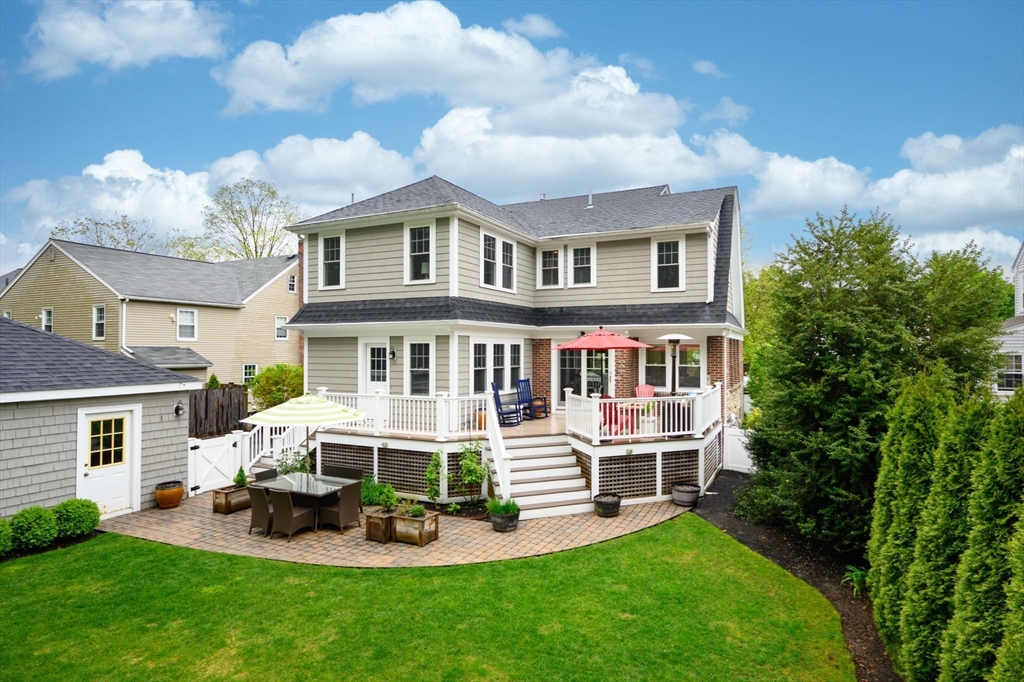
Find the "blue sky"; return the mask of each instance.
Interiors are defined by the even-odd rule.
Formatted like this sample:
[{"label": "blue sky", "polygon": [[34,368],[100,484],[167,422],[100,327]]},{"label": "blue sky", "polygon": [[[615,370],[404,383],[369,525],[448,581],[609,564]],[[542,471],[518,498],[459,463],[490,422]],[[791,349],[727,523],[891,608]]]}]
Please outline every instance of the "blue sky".
[{"label": "blue sky", "polygon": [[2,2],[0,14],[0,273],[22,264],[44,242],[56,221],[124,214],[151,219],[160,230],[200,231],[202,209],[218,186],[249,175],[273,181],[310,216],[436,174],[498,203],[667,183],[676,191],[738,184],[754,263],[766,262],[816,212],[833,213],[845,204],[863,214],[877,207],[889,213],[922,250],[955,248],[974,238],[997,264],[1009,265],[1024,235],[1024,3],[745,3],[257,2],[110,3]]}]

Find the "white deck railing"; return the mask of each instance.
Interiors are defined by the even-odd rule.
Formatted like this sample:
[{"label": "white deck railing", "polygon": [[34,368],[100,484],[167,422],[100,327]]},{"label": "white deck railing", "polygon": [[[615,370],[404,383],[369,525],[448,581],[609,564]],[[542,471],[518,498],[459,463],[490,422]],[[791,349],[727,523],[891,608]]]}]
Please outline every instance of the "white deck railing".
[{"label": "white deck railing", "polygon": [[700,393],[684,396],[617,399],[603,399],[596,394],[588,397],[575,395],[570,388],[565,389],[566,419],[566,430],[596,444],[604,440],[692,436],[701,436],[706,429],[721,419],[721,383]]},{"label": "white deck railing", "polygon": [[493,400],[486,400],[486,415],[488,443],[487,451],[494,462],[495,477],[497,484],[501,491],[502,502],[507,502],[510,497],[511,482],[510,480],[511,456],[506,450],[501,430],[496,406]]},{"label": "white deck railing", "polygon": [[453,397],[443,392],[434,397],[420,396],[391,396],[378,391],[373,394],[325,393],[327,399],[362,411],[366,416],[361,420],[342,423],[340,427],[361,430],[371,430],[377,436],[385,432],[418,436],[429,436],[438,441],[446,441],[454,437],[473,436],[482,436],[486,430],[485,419],[489,401],[487,396]]}]

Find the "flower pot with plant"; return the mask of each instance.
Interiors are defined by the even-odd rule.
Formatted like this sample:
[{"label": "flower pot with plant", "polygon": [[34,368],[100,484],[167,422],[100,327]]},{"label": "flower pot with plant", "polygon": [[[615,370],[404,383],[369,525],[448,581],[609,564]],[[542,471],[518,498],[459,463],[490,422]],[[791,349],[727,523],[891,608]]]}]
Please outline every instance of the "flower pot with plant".
[{"label": "flower pot with plant", "polygon": [[487,501],[487,505],[493,529],[498,532],[511,532],[517,529],[520,514],[520,510],[517,503],[512,499],[503,502],[498,498],[493,498]]},{"label": "flower pot with plant", "polygon": [[376,498],[364,500],[364,504],[378,504],[382,507],[377,511],[367,511],[366,516],[366,539],[382,543],[386,543],[394,539],[393,526],[394,514],[398,504],[398,499],[392,484],[382,484],[377,492]]},{"label": "flower pot with plant", "polygon": [[156,502],[161,509],[169,509],[177,507],[184,496],[185,490],[183,482],[179,480],[161,482],[155,486],[154,494]]},{"label": "flower pot with plant", "polygon": [[394,539],[400,542],[416,544],[420,547],[438,538],[440,512],[427,510],[423,505],[409,500],[401,505],[393,516]]},{"label": "flower pot with plant", "polygon": [[217,513],[230,514],[240,510],[250,508],[251,504],[248,488],[248,480],[243,468],[239,467],[232,486],[213,490],[213,511]]}]

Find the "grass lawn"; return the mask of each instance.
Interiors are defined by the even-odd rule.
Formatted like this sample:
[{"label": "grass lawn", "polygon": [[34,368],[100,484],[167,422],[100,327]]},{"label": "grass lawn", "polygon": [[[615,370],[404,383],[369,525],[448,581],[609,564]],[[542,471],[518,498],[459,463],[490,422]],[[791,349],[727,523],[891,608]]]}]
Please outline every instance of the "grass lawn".
[{"label": "grass lawn", "polygon": [[503,680],[855,680],[854,666],[842,639],[839,616],[819,593],[694,515],[687,514],[656,527],[609,542],[542,557],[456,567],[358,570],[293,564],[171,547],[109,533],[73,547],[0,563],[0,679],[174,679]]}]

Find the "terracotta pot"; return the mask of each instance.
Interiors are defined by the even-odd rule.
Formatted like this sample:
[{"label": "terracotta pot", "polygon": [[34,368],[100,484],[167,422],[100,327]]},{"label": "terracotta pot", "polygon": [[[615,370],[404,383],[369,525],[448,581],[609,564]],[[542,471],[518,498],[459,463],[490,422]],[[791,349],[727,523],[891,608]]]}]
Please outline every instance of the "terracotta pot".
[{"label": "terracotta pot", "polygon": [[621,496],[616,493],[601,493],[593,498],[595,506],[595,512],[597,516],[609,518],[617,516],[619,514],[621,502]]},{"label": "terracotta pot", "polygon": [[184,496],[185,488],[182,481],[176,480],[161,483],[155,486],[155,498],[159,507],[163,509],[169,509],[177,507]]},{"label": "terracotta pot", "polygon": [[695,507],[698,501],[700,493],[700,488],[697,484],[683,483],[673,484],[671,489],[674,503],[680,506]]}]

